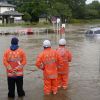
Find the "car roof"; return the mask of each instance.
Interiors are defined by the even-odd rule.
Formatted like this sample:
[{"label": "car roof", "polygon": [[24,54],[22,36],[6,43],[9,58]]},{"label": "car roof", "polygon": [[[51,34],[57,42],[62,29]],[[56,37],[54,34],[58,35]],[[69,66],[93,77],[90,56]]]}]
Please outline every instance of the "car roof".
[{"label": "car roof", "polygon": [[100,27],[96,27],[98,28],[94,28],[88,29],[91,31],[95,31],[100,30]]}]

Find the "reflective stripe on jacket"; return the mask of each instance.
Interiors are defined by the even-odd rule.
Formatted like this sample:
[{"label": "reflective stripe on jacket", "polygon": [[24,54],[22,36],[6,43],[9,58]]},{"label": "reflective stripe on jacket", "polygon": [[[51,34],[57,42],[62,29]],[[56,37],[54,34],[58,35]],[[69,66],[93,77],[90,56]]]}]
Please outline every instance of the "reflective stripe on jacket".
[{"label": "reflective stripe on jacket", "polygon": [[72,55],[70,51],[68,50],[63,46],[59,46],[59,49],[58,47],[57,51],[62,58],[63,60],[64,66],[60,68],[58,68],[58,73],[61,74],[66,74],[69,70],[69,61],[70,63],[72,59]]},{"label": "reflective stripe on jacket", "polygon": [[[11,70],[8,70],[6,67],[7,70],[7,75],[9,76],[13,76],[11,77],[16,76],[22,76],[23,74],[23,67],[26,63],[26,56],[23,50],[19,48],[17,50],[13,51],[9,49],[5,51],[3,58],[3,62],[5,66],[8,67],[10,65],[11,66]],[[16,70],[16,74],[13,74],[13,70]],[[20,63],[22,66],[19,65],[19,61]]]},{"label": "reflective stripe on jacket", "polygon": [[63,62],[61,57],[56,51],[51,49],[52,48],[46,48],[48,49],[43,49],[45,50],[41,53],[39,55],[37,58],[36,62],[36,66],[41,69],[41,65],[42,67],[42,69],[44,74],[44,78],[48,78],[53,79],[57,78],[57,73],[58,75],[57,68],[58,64],[61,66],[63,66]]}]

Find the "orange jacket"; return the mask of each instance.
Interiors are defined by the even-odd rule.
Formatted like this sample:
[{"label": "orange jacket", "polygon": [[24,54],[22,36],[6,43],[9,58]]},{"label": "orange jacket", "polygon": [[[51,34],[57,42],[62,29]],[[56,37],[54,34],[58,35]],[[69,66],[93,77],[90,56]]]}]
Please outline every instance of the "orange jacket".
[{"label": "orange jacket", "polygon": [[[5,51],[3,58],[3,62],[5,66],[7,71],[7,75],[10,77],[17,76],[22,76],[23,74],[23,67],[26,63],[26,56],[23,50],[19,48],[17,50],[13,51],[9,49]],[[11,69],[10,70],[6,67],[11,66]],[[13,74],[14,69],[16,72],[16,74]],[[20,61],[21,67],[19,64]]]},{"label": "orange jacket", "polygon": [[57,73],[58,75],[57,68],[58,64],[61,66],[63,66],[63,61],[61,57],[56,51],[51,49],[52,48],[46,48],[48,49],[43,49],[45,50],[41,53],[40,54],[37,59],[36,64],[37,67],[43,70],[44,76],[44,78],[54,79],[57,78]]},{"label": "orange jacket", "polygon": [[70,63],[72,59],[72,55],[70,51],[68,50],[63,46],[59,46],[59,49],[58,47],[57,51],[61,56],[63,60],[64,66],[58,69],[58,73],[60,74],[64,74],[69,70],[68,66],[69,68],[69,61]]}]

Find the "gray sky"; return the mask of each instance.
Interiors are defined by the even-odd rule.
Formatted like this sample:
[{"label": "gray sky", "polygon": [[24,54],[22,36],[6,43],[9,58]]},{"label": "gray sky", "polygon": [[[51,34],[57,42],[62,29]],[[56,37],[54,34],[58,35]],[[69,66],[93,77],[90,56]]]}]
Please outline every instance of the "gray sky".
[{"label": "gray sky", "polygon": [[99,1],[100,3],[100,0],[87,0],[86,3],[88,4],[92,2],[93,1]]}]

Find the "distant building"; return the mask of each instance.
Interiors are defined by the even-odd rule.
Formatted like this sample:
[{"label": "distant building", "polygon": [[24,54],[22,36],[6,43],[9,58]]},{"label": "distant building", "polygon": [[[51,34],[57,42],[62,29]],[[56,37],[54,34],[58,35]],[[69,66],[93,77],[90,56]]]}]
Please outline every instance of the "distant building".
[{"label": "distant building", "polygon": [[41,14],[39,17],[39,22],[42,23],[44,22],[48,22],[47,18],[47,14]]},{"label": "distant building", "polygon": [[7,23],[18,23],[22,21],[22,15],[24,14],[17,12],[19,11],[15,11],[15,7],[17,6],[10,4],[9,4],[6,2],[0,2],[0,24]]}]

